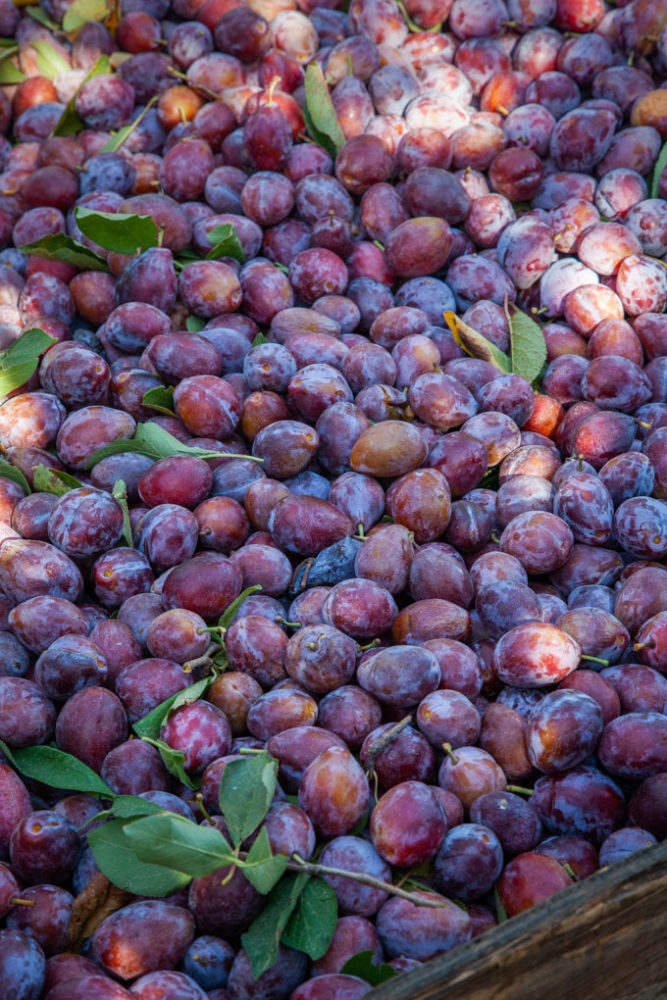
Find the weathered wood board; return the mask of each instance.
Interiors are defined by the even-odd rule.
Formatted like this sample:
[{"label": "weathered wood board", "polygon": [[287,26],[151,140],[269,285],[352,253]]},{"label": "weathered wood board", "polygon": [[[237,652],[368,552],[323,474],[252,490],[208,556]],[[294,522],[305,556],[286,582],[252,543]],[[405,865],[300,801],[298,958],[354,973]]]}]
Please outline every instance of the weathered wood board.
[{"label": "weathered wood board", "polygon": [[636,853],[484,934],[413,971],[390,980],[366,994],[370,1000],[667,1000],[667,842]]}]

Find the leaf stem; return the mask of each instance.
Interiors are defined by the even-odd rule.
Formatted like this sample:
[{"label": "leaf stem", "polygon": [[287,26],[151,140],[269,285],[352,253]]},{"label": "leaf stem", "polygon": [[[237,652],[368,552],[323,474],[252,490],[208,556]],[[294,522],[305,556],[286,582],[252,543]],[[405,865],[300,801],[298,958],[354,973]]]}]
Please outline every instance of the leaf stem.
[{"label": "leaf stem", "polygon": [[307,862],[297,854],[292,854],[292,861],[287,862],[286,870],[296,872],[304,872],[311,875],[320,876],[327,875],[335,877],[345,877],[371,887],[405,899],[417,905],[438,908],[448,905],[445,901],[441,902],[436,900],[424,899],[397,886],[383,881],[371,875],[361,872],[355,872],[320,864],[316,862]]}]

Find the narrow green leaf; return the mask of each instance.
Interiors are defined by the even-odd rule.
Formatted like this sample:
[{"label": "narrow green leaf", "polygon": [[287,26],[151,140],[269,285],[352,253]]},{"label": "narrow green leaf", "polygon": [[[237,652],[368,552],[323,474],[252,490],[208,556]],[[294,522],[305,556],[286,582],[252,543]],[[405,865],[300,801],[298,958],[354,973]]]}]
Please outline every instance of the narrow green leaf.
[{"label": "narrow green leaf", "polygon": [[266,753],[254,756],[230,761],[225,768],[220,785],[219,800],[220,808],[228,828],[234,847],[239,847],[243,841],[253,833],[264,819],[274,797],[277,781],[278,761]]},{"label": "narrow green leaf", "polygon": [[77,133],[85,128],[85,123],[75,109],[76,96],[86,82],[95,76],[111,73],[111,64],[107,55],[101,55],[86,75],[77,90],[70,99],[53,133],[54,136],[66,136]]},{"label": "narrow green leaf", "polygon": [[142,423],[137,425],[135,439],[145,444],[147,448],[152,449],[158,458],[179,454],[194,454],[200,457],[213,458],[219,458],[221,453],[197,448],[191,448],[181,442],[157,423]]},{"label": "narrow green leaf", "polygon": [[21,83],[26,79],[25,75],[17,65],[13,61],[16,49],[7,52],[0,61],[0,85],[11,85]]},{"label": "narrow green leaf", "polygon": [[0,50],[11,50],[18,51],[18,46],[16,42],[13,38],[0,38]]},{"label": "narrow green leaf", "polygon": [[191,333],[199,333],[206,325],[206,319],[194,315],[190,315],[186,320],[185,326],[187,331]]},{"label": "narrow green leaf", "polygon": [[36,60],[36,64],[41,74],[51,80],[71,70],[69,62],[55,49],[48,42],[42,41],[35,41],[30,43],[37,53]]},{"label": "narrow green leaf", "polygon": [[[63,233],[58,233],[45,236],[32,243],[21,246],[19,250],[25,254],[37,256],[52,261],[57,261],[69,264],[82,270],[93,270],[104,271],[108,269],[105,261],[97,254],[84,245]],[[68,132],[59,134],[72,134]]]},{"label": "narrow green leaf", "polygon": [[667,142],[664,142],[654,166],[652,176],[650,187],[650,198],[658,198],[659,183],[663,172],[667,166]]},{"label": "narrow green leaf", "polygon": [[257,891],[265,895],[271,891],[283,875],[288,861],[287,856],[283,854],[273,854],[271,848],[266,827],[262,827],[261,831],[251,847],[242,866],[242,870],[244,875]]},{"label": "narrow green leaf", "polygon": [[90,768],[77,758],[56,748],[47,746],[36,746],[10,750],[1,740],[0,747],[10,761],[21,774],[56,788],[83,792],[106,798],[112,798],[114,794],[107,784]]},{"label": "narrow green leaf", "polygon": [[521,376],[531,383],[537,378],[546,362],[547,356],[546,343],[541,328],[529,315],[512,307],[508,312],[508,318],[511,342],[511,355],[512,371]]},{"label": "narrow green leaf", "polygon": [[173,406],[174,387],[156,386],[145,393],[142,399],[142,404],[164,414],[174,416],[175,412]]},{"label": "narrow green leaf", "polygon": [[124,453],[128,452],[139,453],[155,459],[162,457],[146,447],[145,443],[134,438],[120,438],[114,440],[94,451],[86,464],[86,469],[90,469],[101,460],[112,455]]},{"label": "narrow green leaf", "polygon": [[252,343],[252,347],[260,346],[262,344],[271,342],[265,337],[260,331],[255,337]]},{"label": "narrow green leaf", "polygon": [[75,219],[81,231],[98,245],[110,251],[130,255],[158,245],[157,228],[152,217],[132,214],[100,212],[80,207],[75,210]]},{"label": "narrow green leaf", "polygon": [[209,260],[217,259],[221,257],[230,257],[243,264],[245,258],[241,244],[235,229],[231,224],[221,224],[207,233],[207,240],[214,245],[205,258]]},{"label": "narrow green leaf", "polygon": [[227,607],[218,620],[218,627],[222,629],[227,629],[232,622],[239,609],[245,600],[252,594],[262,590],[261,584],[255,584],[243,590],[235,600]]},{"label": "narrow green leaf", "polygon": [[180,691],[166,699],[139,721],[133,724],[134,733],[141,738],[157,739],[163,724],[171,712],[182,705],[190,704],[199,699],[213,681],[214,677],[207,677]]},{"label": "narrow green leaf", "polygon": [[222,834],[214,827],[201,825],[173,813],[163,813],[137,820],[126,827],[125,834],[136,855],[141,861],[164,866],[170,869],[184,872],[193,878],[207,875],[233,862],[234,858],[229,845]]},{"label": "narrow green leaf", "polygon": [[123,528],[121,538],[125,545],[131,548],[134,547],[134,542],[127,498],[127,488],[126,483],[122,480],[118,480],[113,484],[112,493],[113,497],[120,503],[123,513]]},{"label": "narrow green leaf", "polygon": [[86,465],[87,470],[104,458],[112,455],[131,451],[143,454],[156,460],[165,457],[178,454],[188,454],[207,459],[225,457],[241,457],[252,460],[252,456],[238,456],[186,445],[181,442],[159,425],[155,423],[138,424],[133,439],[117,439],[98,449],[91,455]]},{"label": "narrow green leaf", "polygon": [[99,869],[112,883],[125,890],[140,895],[164,897],[187,885],[191,880],[190,876],[183,872],[170,870],[160,865],[148,864],[139,860],[133,850],[133,846],[125,834],[125,829],[129,825],[126,820],[118,819],[106,823],[102,826],[88,832],[87,840]]},{"label": "narrow green leaf", "polygon": [[499,488],[499,465],[497,465],[487,469],[487,471],[478,485],[479,488],[490,489],[497,491]]},{"label": "narrow green leaf", "polygon": [[497,888],[494,888],[494,897],[495,901],[497,918],[499,924],[506,922],[508,920],[508,916],[500,897]]},{"label": "narrow green leaf", "polygon": [[59,34],[61,33],[60,26],[46,15],[46,13],[38,6],[29,5],[24,7],[23,8],[24,12],[37,22],[51,30]]},{"label": "narrow green leaf", "polygon": [[325,148],[334,157],[345,142],[345,136],[339,123],[323,72],[318,63],[312,62],[307,68],[304,81],[306,102],[304,109],[304,115],[309,133],[314,140]]},{"label": "narrow green leaf", "polygon": [[138,796],[132,795],[119,795],[114,797],[111,808],[111,812],[116,819],[132,819],[164,812],[163,808],[153,803]]},{"label": "narrow green leaf", "polygon": [[33,476],[34,487],[36,491],[50,493],[59,497],[64,495],[73,489],[82,487],[81,482],[66,472],[51,469],[43,465],[38,465],[35,470]]},{"label": "narrow green leaf", "polygon": [[248,931],[241,936],[241,942],[248,956],[253,977],[257,979],[277,961],[279,943],[284,929],[310,877],[306,874],[286,875],[270,894],[263,910],[251,925]]},{"label": "narrow green leaf", "polygon": [[5,459],[0,459],[0,478],[8,479],[18,484],[23,489],[25,494],[28,495],[31,493],[31,488],[26,478],[20,470]]},{"label": "narrow green leaf", "polygon": [[374,952],[370,950],[365,950],[354,955],[345,963],[341,970],[342,974],[351,975],[363,979],[373,986],[379,985],[398,974],[394,968],[385,962],[378,965],[373,963]]},{"label": "narrow green leaf", "polygon": [[315,877],[309,880],[299,898],[298,903],[287,924],[281,938],[283,944],[304,952],[314,961],[322,957],[330,945],[338,915],[337,900],[333,889],[323,878]]},{"label": "narrow green leaf", "polygon": [[108,8],[104,0],[75,0],[67,9],[63,17],[62,23],[63,31],[70,32],[76,31],[89,21],[96,22],[102,21],[108,16],[109,12]]},{"label": "narrow green leaf", "polygon": [[473,328],[467,324],[452,312],[445,312],[444,317],[457,344],[470,356],[484,360],[492,364],[500,371],[506,374],[511,371],[511,365],[510,358]]},{"label": "narrow green leaf", "polygon": [[185,755],[183,751],[176,750],[172,748],[164,741],[143,736],[142,739],[153,746],[157,749],[167,770],[185,785],[190,788],[198,788],[197,784],[190,776],[185,769],[184,765]]},{"label": "narrow green leaf", "polygon": [[154,95],[147,103],[141,112],[132,123],[119,129],[107,143],[100,149],[99,153],[114,153],[118,151],[137,128],[149,110],[158,101],[158,96]]}]

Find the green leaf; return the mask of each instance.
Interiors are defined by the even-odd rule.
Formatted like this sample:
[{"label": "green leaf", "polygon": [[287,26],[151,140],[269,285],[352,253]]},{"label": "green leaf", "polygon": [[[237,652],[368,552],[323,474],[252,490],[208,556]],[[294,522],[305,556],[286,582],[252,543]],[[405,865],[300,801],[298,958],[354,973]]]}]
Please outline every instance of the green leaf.
[{"label": "green leaf", "polygon": [[242,604],[252,594],[262,590],[261,584],[255,584],[243,590],[235,600],[227,607],[218,620],[218,627],[225,630],[229,627]]},{"label": "green leaf", "polygon": [[10,393],[24,385],[35,371],[36,365],[32,366],[28,361],[26,363],[9,368],[0,372],[0,397],[6,397]]},{"label": "green leaf", "polygon": [[506,922],[508,920],[508,916],[500,897],[497,888],[494,888],[494,895],[496,910],[497,919],[499,924]]},{"label": "green leaf", "polygon": [[62,20],[62,27],[65,32],[71,32],[76,31],[89,21],[97,22],[102,21],[108,16],[109,10],[104,0],[75,0],[67,9]]},{"label": "green leaf", "polygon": [[186,320],[185,326],[187,331],[191,333],[198,333],[205,327],[207,322],[204,318],[193,315],[190,315]]},{"label": "green leaf", "polygon": [[13,62],[14,56],[18,49],[16,48],[6,52],[0,62],[0,85],[11,85],[21,83],[26,79],[25,75],[17,65]]},{"label": "green leaf", "polygon": [[70,72],[71,67],[68,61],[55,49],[48,42],[42,41],[35,41],[30,43],[37,53],[36,60],[36,64],[38,69],[41,74],[51,80],[65,73]]},{"label": "green leaf", "polygon": [[121,538],[125,545],[131,548],[134,547],[134,542],[127,498],[127,488],[126,483],[122,480],[118,480],[113,484],[112,493],[113,497],[118,501],[121,506],[123,513],[123,528]]},{"label": "green leaf", "polygon": [[156,459],[163,456],[155,453],[154,449],[148,448],[144,442],[133,437],[134,438],[119,438],[114,440],[94,451],[86,464],[86,469],[90,469],[101,460],[112,455],[131,452],[146,455],[151,458]]},{"label": "green leaf", "polygon": [[266,895],[273,889],[284,873],[288,860],[286,855],[272,853],[266,827],[262,827],[261,831],[251,847],[242,866],[243,874],[258,892]]},{"label": "green leaf", "polygon": [[152,816],[137,820],[126,827],[125,834],[136,855],[141,861],[164,866],[170,869],[184,872],[193,878],[207,875],[233,862],[234,858],[229,845],[222,834],[214,827],[201,825],[173,813],[163,813],[158,816]]},{"label": "green leaf", "polygon": [[307,68],[305,76],[305,99],[304,116],[309,133],[313,139],[335,157],[338,152],[345,142],[345,136],[339,123],[322,69],[318,63],[312,62]]},{"label": "green leaf", "polygon": [[299,898],[298,903],[288,922],[281,939],[283,944],[304,952],[314,961],[322,957],[330,945],[338,916],[337,899],[334,891],[324,879],[316,877],[309,880]]},{"label": "green leaf", "polygon": [[164,812],[163,808],[147,800],[142,799],[140,796],[130,795],[119,795],[114,797],[111,808],[111,812],[116,819],[132,819]]},{"label": "green leaf", "polygon": [[264,336],[260,331],[255,337],[252,343],[252,347],[256,347],[269,342],[268,338]]},{"label": "green leaf", "polygon": [[144,107],[142,111],[132,123],[118,130],[113,136],[99,151],[101,153],[114,153],[119,150],[139,125],[151,107],[156,103],[159,98],[155,94]]},{"label": "green leaf", "polygon": [[445,312],[444,317],[457,344],[470,356],[484,360],[492,364],[500,371],[505,374],[511,372],[511,365],[510,358],[473,328],[467,324],[452,312]]},{"label": "green leaf", "polygon": [[93,452],[86,465],[87,470],[107,456],[127,452],[138,452],[156,460],[161,458],[179,454],[185,454],[192,455],[206,459],[218,459],[222,457],[240,457],[250,460],[257,460],[249,455],[235,455],[231,453],[224,453],[186,445],[181,442],[159,425],[155,423],[146,423],[137,425],[134,437],[130,439],[122,438],[112,441]]},{"label": "green leaf", "polygon": [[288,875],[283,878],[270,894],[263,910],[253,922],[247,932],[242,935],[241,942],[249,958],[252,975],[256,979],[276,963],[278,952],[278,947],[282,933],[310,877],[305,874]]},{"label": "green leaf", "polygon": [[142,399],[142,404],[164,414],[175,416],[173,405],[174,387],[156,386],[145,393]]},{"label": "green leaf", "polygon": [[42,330],[38,328],[32,328],[24,333],[12,344],[8,350],[0,354],[0,396],[4,396],[20,387],[33,375],[37,368],[41,357],[45,350],[55,342],[55,338],[50,337]]},{"label": "green leaf", "polygon": [[495,491],[499,490],[499,465],[497,465],[487,469],[487,471],[478,485],[478,488],[491,489]]},{"label": "green leaf", "polygon": [[112,798],[114,794],[107,784],[90,768],[77,758],[56,748],[47,746],[35,746],[11,750],[0,740],[0,747],[10,761],[21,774],[56,788],[88,793],[106,798]]},{"label": "green leaf", "polygon": [[378,965],[373,963],[374,952],[370,950],[365,950],[354,955],[345,963],[341,970],[342,974],[351,975],[363,979],[373,986],[379,985],[398,974],[394,968],[385,962]]},{"label": "green leaf", "polygon": [[0,459],[0,478],[8,479],[18,484],[23,489],[25,494],[28,495],[32,492],[27,479],[20,470],[5,459]]},{"label": "green leaf", "polygon": [[662,174],[667,164],[667,142],[664,142],[654,166],[652,176],[650,187],[650,198],[658,198],[659,183]]},{"label": "green leaf", "polygon": [[207,260],[217,259],[221,257],[230,257],[241,263],[244,263],[244,255],[241,243],[235,230],[231,224],[222,224],[217,226],[207,233],[207,238],[209,242],[213,244],[213,248],[206,255]]},{"label": "green leaf", "polygon": [[98,245],[113,252],[129,255],[158,245],[157,228],[152,217],[132,214],[100,212],[80,207],[75,210],[75,219],[81,231]]},{"label": "green leaf", "polygon": [[59,497],[64,495],[73,489],[80,488],[83,484],[73,476],[63,471],[51,469],[43,465],[38,465],[35,470],[33,476],[34,487],[36,491],[51,493]]},{"label": "green leaf", "polygon": [[104,259],[84,245],[63,233],[58,233],[45,236],[29,244],[23,245],[18,249],[23,253],[40,257],[52,261],[59,261],[83,270],[107,271],[107,265]]},{"label": "green leaf", "polygon": [[234,846],[239,847],[243,841],[253,833],[264,819],[274,797],[277,781],[278,761],[267,754],[258,755],[228,762],[224,770],[220,786],[219,799],[220,808],[228,828]]},{"label": "green leaf", "polygon": [[547,355],[546,343],[540,326],[527,314],[517,309],[508,310],[508,319],[510,331],[512,371],[521,376],[531,383],[537,378],[546,362]]},{"label": "green leaf", "polygon": [[84,122],[75,109],[75,100],[83,85],[94,76],[101,75],[107,75],[112,71],[108,55],[101,55],[86,75],[66,106],[60,119],[53,132],[53,136],[67,136],[81,131],[86,127]]},{"label": "green leaf", "polygon": [[15,40],[11,38],[0,38],[0,52],[2,49],[13,50],[19,50]]},{"label": "green leaf", "polygon": [[50,19],[40,7],[30,5],[23,8],[23,9],[32,19],[53,31],[60,34],[60,27],[57,23]]},{"label": "green leaf", "polygon": [[140,895],[164,897],[187,885],[191,880],[188,874],[178,871],[170,870],[160,865],[148,864],[139,860],[133,850],[133,846],[124,833],[129,824],[124,820],[118,818],[88,832],[87,840],[99,869],[112,883],[125,890]]},{"label": "green leaf", "polygon": [[35,327],[26,331],[4,352],[0,353],[0,368],[10,367],[27,362],[38,361],[40,357],[56,340],[39,328]]},{"label": "green leaf", "polygon": [[167,770],[185,785],[191,789],[198,787],[185,769],[184,765],[185,755],[183,751],[173,749],[164,741],[143,736],[142,739],[153,746],[157,749]]},{"label": "green leaf", "polygon": [[215,677],[207,677],[180,691],[166,699],[139,721],[133,724],[134,733],[141,738],[157,739],[163,724],[171,712],[182,705],[190,704],[199,699],[213,681]]}]

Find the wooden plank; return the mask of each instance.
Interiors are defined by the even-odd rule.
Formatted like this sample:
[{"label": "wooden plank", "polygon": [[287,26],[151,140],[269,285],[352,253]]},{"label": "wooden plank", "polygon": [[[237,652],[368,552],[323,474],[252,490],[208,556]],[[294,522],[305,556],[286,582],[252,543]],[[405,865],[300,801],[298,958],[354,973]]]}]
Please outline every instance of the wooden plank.
[{"label": "wooden plank", "polygon": [[650,1000],[667,1000],[667,842],[641,850],[491,930],[417,969],[388,981],[368,993],[369,1000],[549,1000]]}]

